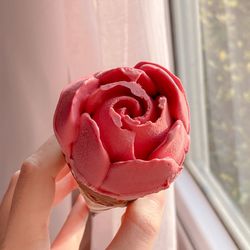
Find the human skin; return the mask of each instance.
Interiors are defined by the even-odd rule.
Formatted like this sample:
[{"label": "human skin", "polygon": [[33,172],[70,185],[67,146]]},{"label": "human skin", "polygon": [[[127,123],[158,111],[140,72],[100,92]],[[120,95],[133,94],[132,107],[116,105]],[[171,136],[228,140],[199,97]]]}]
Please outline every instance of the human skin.
[{"label": "human skin", "polygon": [[[8,187],[0,205],[0,250],[25,249],[34,249],[38,250],[51,249],[55,250],[78,249],[85,228],[86,222],[89,212],[83,197],[79,195],[68,216],[62,228],[53,243],[49,237],[49,229],[50,215],[53,207],[66,197],[70,193],[77,188],[77,184],[71,174],[58,144],[54,136],[52,136],[34,153],[23,162],[20,170],[15,173],[11,179]],[[164,207],[164,191],[148,195],[129,204],[122,218],[120,227],[117,233],[107,249],[132,249],[136,250],[142,249],[146,250],[152,248],[155,239],[159,231]]]}]

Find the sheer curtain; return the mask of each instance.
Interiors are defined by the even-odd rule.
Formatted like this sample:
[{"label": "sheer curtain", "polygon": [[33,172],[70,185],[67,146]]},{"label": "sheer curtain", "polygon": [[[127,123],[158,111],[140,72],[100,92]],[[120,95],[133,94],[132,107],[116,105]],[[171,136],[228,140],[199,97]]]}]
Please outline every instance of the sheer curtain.
[{"label": "sheer curtain", "polygon": [[[1,119],[0,142],[0,196],[2,196],[12,173],[18,169],[23,159],[35,150],[53,132],[52,127],[53,112],[61,89],[70,81],[89,73],[113,67],[125,65],[132,66],[138,61],[147,60],[162,64],[168,68],[172,69],[172,55],[168,6],[168,1],[159,0],[155,1],[145,0],[113,0],[81,0],[67,1],[57,0],[51,1],[47,0],[39,1],[29,0],[15,1],[1,0],[0,5],[0,66],[1,82],[0,101]],[[93,219],[91,249],[103,249],[111,239],[119,226],[122,210],[117,209],[100,214]],[[172,188],[166,191],[166,209],[159,238],[156,243],[155,249],[176,249],[174,193]],[[52,238],[60,227],[71,206],[71,200],[69,196],[54,212],[51,226]]]}]

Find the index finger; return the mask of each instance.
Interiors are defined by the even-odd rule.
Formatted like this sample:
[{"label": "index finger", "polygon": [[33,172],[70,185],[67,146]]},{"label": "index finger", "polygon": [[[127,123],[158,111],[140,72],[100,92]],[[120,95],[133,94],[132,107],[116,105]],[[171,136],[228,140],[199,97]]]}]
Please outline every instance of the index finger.
[{"label": "index finger", "polygon": [[29,166],[34,167],[40,168],[41,172],[42,171],[49,176],[56,178],[57,174],[61,171],[66,164],[65,159],[58,143],[55,137],[56,136],[51,136],[39,149],[25,160],[23,164],[22,168],[29,168]]},{"label": "index finger", "polygon": [[43,144],[38,150],[25,160],[21,168],[20,174],[13,197],[7,230],[6,236],[5,238],[7,242],[19,242],[21,246],[25,243],[28,244],[37,241],[35,239],[48,238],[48,221],[54,198],[55,192],[55,178],[60,171],[65,165],[64,157],[56,140],[55,137],[51,137],[48,141]]}]

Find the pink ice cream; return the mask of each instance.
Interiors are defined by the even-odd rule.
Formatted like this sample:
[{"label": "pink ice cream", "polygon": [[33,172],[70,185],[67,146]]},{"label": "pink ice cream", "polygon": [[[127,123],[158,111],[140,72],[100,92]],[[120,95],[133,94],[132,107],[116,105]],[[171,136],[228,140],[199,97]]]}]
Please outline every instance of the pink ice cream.
[{"label": "pink ice cream", "polygon": [[166,69],[161,66],[147,62],[140,62],[134,68],[125,67],[117,68],[92,75],[68,85],[62,92],[54,116],[54,131],[60,145],[73,174],[77,181],[98,193],[119,199],[130,200],[167,188],[181,170],[184,159],[189,147],[189,133],[190,129],[189,108],[184,90],[179,79]]}]

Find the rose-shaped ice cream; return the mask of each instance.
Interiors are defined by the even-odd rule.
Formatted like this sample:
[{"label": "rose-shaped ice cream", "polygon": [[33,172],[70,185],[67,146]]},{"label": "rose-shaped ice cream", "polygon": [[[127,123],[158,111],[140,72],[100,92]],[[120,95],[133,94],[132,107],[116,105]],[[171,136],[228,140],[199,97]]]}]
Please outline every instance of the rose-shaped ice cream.
[{"label": "rose-shaped ice cream", "polygon": [[132,200],[168,187],[180,171],[187,151],[189,147],[189,132],[190,128],[189,117],[189,109],[184,90],[179,79],[166,69],[156,64],[145,62],[140,62],[134,68],[122,67],[98,73],[82,79],[68,86],[62,91],[56,110],[54,118],[54,126],[55,134],[76,179],[78,183],[90,191],[120,200]]}]

